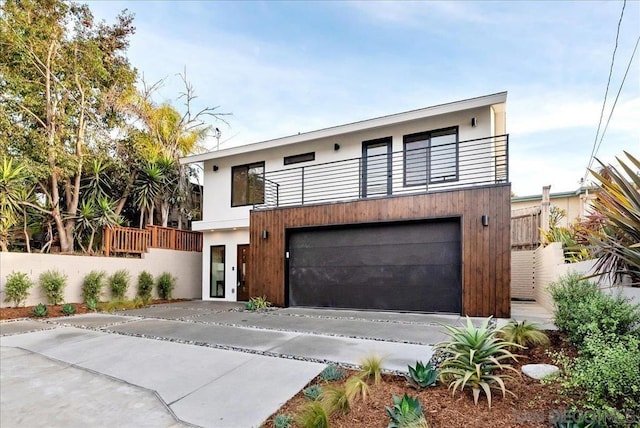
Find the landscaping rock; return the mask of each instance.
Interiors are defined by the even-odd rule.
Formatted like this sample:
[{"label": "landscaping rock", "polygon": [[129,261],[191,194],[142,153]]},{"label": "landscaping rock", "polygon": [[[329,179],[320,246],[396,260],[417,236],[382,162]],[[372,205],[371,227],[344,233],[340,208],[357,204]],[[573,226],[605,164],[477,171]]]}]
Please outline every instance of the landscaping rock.
[{"label": "landscaping rock", "polygon": [[557,366],[548,364],[528,364],[522,366],[522,372],[526,375],[534,379],[542,379],[548,376],[551,376],[559,373],[559,369]]}]

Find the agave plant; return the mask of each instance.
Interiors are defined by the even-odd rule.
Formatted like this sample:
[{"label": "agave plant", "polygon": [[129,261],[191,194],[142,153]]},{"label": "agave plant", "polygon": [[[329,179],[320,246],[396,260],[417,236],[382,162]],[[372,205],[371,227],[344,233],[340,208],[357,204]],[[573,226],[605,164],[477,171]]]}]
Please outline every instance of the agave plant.
[{"label": "agave plant", "polygon": [[451,352],[452,356],[446,359],[440,366],[440,379],[445,382],[449,382],[449,388],[454,396],[458,389],[462,391],[468,386],[472,391],[475,405],[477,405],[481,392],[485,393],[490,408],[492,398],[491,389],[499,389],[504,397],[507,393],[516,396],[506,388],[504,381],[513,377],[499,371],[511,371],[519,375],[518,371],[504,360],[518,361],[515,355],[510,352],[509,348],[523,348],[514,342],[507,342],[499,336],[499,330],[489,328],[491,317],[483,321],[480,327],[475,327],[470,318],[467,317],[466,326],[458,327],[444,325],[451,340],[440,343],[436,347]]},{"label": "agave plant", "polygon": [[629,275],[635,284],[640,284],[640,173],[640,161],[627,152],[624,152],[631,165],[617,159],[624,173],[613,166],[605,166],[602,162],[598,161],[604,168],[600,173],[591,170],[592,175],[600,182],[598,198],[594,202],[594,208],[597,214],[603,217],[605,225],[601,230],[592,232],[589,240],[596,248],[594,255],[599,257],[595,267],[602,272],[609,273],[619,280],[623,275]]},{"label": "agave plant", "polygon": [[393,407],[386,407],[387,413],[391,420],[387,428],[427,428],[427,423],[424,417],[423,411],[420,403],[416,398],[409,396],[405,393],[402,397],[394,396],[392,397],[393,403]]},{"label": "agave plant", "polygon": [[409,375],[407,378],[410,386],[417,388],[424,388],[430,386],[435,386],[437,379],[437,369],[435,369],[429,361],[425,366],[421,361],[417,361],[415,367],[408,366]]}]

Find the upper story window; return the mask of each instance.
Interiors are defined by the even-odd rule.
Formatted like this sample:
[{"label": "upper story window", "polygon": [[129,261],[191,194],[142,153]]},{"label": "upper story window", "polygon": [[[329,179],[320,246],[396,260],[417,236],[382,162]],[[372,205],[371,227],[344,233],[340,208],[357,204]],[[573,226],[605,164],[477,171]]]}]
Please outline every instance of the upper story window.
[{"label": "upper story window", "polygon": [[284,157],[284,165],[288,165],[305,162],[312,161],[316,160],[315,159],[315,152],[308,152],[310,153],[298,154],[300,155],[295,155]]},{"label": "upper story window", "polygon": [[444,129],[418,133],[404,136],[404,186],[413,186],[440,183],[458,180],[458,126]]},{"label": "upper story window", "polygon": [[231,207],[259,204],[264,204],[264,161],[250,164],[237,166],[232,167],[232,187],[231,192],[232,194]]}]

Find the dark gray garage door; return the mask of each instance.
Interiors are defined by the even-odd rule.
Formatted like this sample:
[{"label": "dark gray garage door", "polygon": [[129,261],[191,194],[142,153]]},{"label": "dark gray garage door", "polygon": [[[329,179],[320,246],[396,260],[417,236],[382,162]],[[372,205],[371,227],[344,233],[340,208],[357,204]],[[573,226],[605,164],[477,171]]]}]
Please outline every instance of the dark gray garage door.
[{"label": "dark gray garage door", "polygon": [[295,231],[289,234],[289,256],[288,293],[290,306],[302,306],[457,313],[461,313],[461,251],[459,219],[424,222],[369,225],[357,227]]}]

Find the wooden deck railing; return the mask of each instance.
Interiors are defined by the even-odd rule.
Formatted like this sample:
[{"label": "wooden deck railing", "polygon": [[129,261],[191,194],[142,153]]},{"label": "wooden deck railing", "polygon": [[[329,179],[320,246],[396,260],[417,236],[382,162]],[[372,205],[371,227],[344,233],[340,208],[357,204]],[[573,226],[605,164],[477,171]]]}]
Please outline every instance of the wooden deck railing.
[{"label": "wooden deck railing", "polygon": [[154,248],[200,252],[202,251],[202,233],[198,232],[181,230],[158,226],[148,225],[143,229],[122,227],[104,228],[104,242],[103,246],[105,255],[109,257],[111,253],[125,253],[140,254],[148,251],[148,248]]}]

